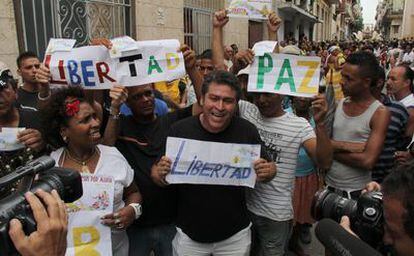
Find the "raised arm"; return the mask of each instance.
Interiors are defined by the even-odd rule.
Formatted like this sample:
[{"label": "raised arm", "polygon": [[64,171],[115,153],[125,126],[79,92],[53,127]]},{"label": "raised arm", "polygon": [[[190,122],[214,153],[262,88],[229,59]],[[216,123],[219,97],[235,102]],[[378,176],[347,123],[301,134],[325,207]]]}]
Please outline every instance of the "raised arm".
[{"label": "raised arm", "polygon": [[325,118],[327,111],[327,103],[324,95],[317,95],[312,102],[313,115],[316,126],[315,128],[316,138],[310,139],[304,142],[304,147],[307,152],[320,169],[329,169],[332,163],[333,155],[333,151],[331,142],[328,135],[327,130],[325,126]]},{"label": "raised arm", "polygon": [[217,70],[225,70],[226,68],[224,63],[224,59],[223,36],[223,27],[228,23],[229,19],[225,10],[222,10],[215,12],[213,16],[213,35],[212,42],[213,62]]},{"label": "raised arm", "polygon": [[195,92],[197,99],[198,102],[200,102],[201,94],[201,89],[203,81],[203,77],[197,69],[195,64],[196,62],[196,56],[194,50],[193,50],[188,46],[184,44],[180,47],[180,50],[183,54],[185,65],[186,71],[190,78],[193,84]]},{"label": "raised arm", "polygon": [[277,13],[273,12],[269,14],[267,22],[268,34],[268,39],[272,41],[278,41],[277,32],[281,25],[282,21],[276,14]]},{"label": "raised arm", "polygon": [[120,125],[120,108],[122,104],[126,102],[128,95],[128,90],[123,86],[119,85],[115,85],[110,91],[111,105],[110,110],[110,114],[105,130],[103,142],[104,145],[113,146],[115,145],[118,136]]}]

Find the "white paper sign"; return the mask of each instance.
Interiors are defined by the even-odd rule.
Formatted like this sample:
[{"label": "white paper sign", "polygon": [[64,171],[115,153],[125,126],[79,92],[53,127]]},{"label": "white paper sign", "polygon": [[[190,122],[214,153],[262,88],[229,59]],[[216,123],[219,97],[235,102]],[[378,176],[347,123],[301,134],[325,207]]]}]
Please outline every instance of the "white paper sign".
[{"label": "white paper sign", "polygon": [[237,144],[209,142],[171,137],[167,137],[166,156],[173,160],[171,171],[166,177],[166,181],[172,184],[180,184],[184,183],[193,184],[204,184],[227,185],[254,187],[256,179],[256,175],[253,166],[253,162],[260,158],[260,145]]},{"label": "white paper sign", "polygon": [[111,47],[110,54],[111,58],[119,58],[123,56],[123,53],[130,51],[135,51],[138,49],[135,40],[127,36],[122,36],[124,37],[118,37],[111,40],[112,44],[112,49]]},{"label": "white paper sign", "polygon": [[67,240],[68,246],[66,251],[66,255],[112,255],[111,229],[101,224],[100,218],[106,214],[113,212],[114,188],[114,181],[112,177],[108,177],[84,174],[82,174],[82,178],[83,194],[81,198],[73,203],[67,204],[67,209],[69,218]]},{"label": "white paper sign", "polygon": [[69,39],[55,38],[51,38],[50,40],[47,48],[46,51],[47,54],[62,51],[71,51],[75,44],[76,44],[76,40],[74,39]]},{"label": "white paper sign", "polygon": [[258,19],[262,20],[267,19],[267,15],[271,12],[272,8],[272,0],[226,0],[228,8],[227,9],[230,17],[244,17],[254,19]]},{"label": "white paper sign", "polygon": [[277,41],[261,41],[256,43],[255,43],[252,49],[254,52],[256,57],[257,56],[262,56],[266,53],[272,53],[277,44]]},{"label": "white paper sign", "polygon": [[251,65],[249,71],[248,92],[265,92],[296,96],[311,97],[318,94],[320,74],[320,63],[321,61],[319,57],[300,56],[284,54],[265,53],[263,56],[255,56],[255,60]]},{"label": "white paper sign", "polygon": [[80,85],[87,89],[109,89],[116,82],[125,86],[134,86],[163,81],[169,81],[183,77],[186,73],[185,69],[183,56],[181,52],[177,52],[179,48],[179,40],[173,40],[139,41],[134,43],[136,47],[131,46],[131,42],[124,38],[124,39],[115,40],[115,47],[119,48],[114,56],[121,56],[118,58],[111,58],[109,50],[103,46],[89,46],[74,48],[69,51],[62,51],[51,53],[46,53],[44,62],[46,66],[50,68],[51,76],[51,84],[55,86],[62,85]]},{"label": "white paper sign", "polygon": [[24,148],[26,146],[18,141],[17,138],[17,134],[21,131],[25,130],[25,128],[23,127],[13,128],[15,127],[3,127],[1,128],[0,137],[0,151],[12,151]]}]

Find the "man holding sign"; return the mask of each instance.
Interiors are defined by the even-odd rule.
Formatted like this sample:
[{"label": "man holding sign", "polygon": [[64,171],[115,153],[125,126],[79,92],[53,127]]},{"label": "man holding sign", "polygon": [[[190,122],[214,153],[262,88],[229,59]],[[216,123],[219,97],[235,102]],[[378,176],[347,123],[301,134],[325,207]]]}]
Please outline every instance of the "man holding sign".
[{"label": "man holding sign", "polygon": [[[240,186],[216,185],[183,184],[176,185],[178,200],[177,233],[173,241],[173,255],[249,255],[251,239],[250,225],[245,200],[245,188]],[[177,123],[172,126],[168,136],[212,143],[217,142],[229,144],[261,144],[260,137],[255,127],[247,121],[235,116],[236,108],[241,92],[236,77],[230,73],[223,71],[216,71],[206,77],[203,84],[201,101],[202,109],[201,115],[188,118]],[[259,182],[271,180],[277,171],[274,163],[257,156],[251,158],[251,164]],[[173,159],[163,156],[158,163],[153,166],[152,171],[153,180],[161,186],[167,185],[166,176],[177,163],[172,163]],[[225,163],[216,163],[213,168],[211,164],[204,163],[202,172],[212,168],[217,170],[219,164],[223,170]],[[237,177],[242,178],[243,173]]]},{"label": "man holding sign", "polygon": [[[314,131],[308,121],[293,114],[285,112],[282,107],[283,94],[298,95],[311,97],[318,92],[317,87],[309,91],[304,95],[300,92],[296,94],[296,83],[289,63],[297,60],[299,56],[283,55],[277,55],[265,53],[261,56],[256,56],[250,67],[249,78],[249,89],[262,87],[266,72],[266,77],[279,77],[273,85],[278,87],[280,80],[281,90],[254,90],[253,97],[254,104],[246,101],[239,101],[240,116],[251,122],[256,126],[265,145],[265,150],[278,165],[278,172],[275,178],[266,183],[258,183],[254,190],[250,190],[247,196],[247,206],[252,220],[255,237],[252,248],[253,255],[285,255],[291,233],[293,216],[292,195],[295,178],[295,170],[300,146],[304,147],[306,151],[319,168],[328,169],[332,161],[332,147],[324,125],[327,108],[324,96],[314,96],[312,103],[313,116],[316,126]],[[213,25],[215,30],[222,30],[228,19],[223,10],[215,13]],[[277,31],[281,21],[274,13],[269,16],[268,28],[274,35]],[[215,56],[222,56],[223,50],[218,42],[222,41],[221,33],[215,31],[213,39],[216,43],[214,50]],[[250,78],[256,73],[257,64],[268,68],[257,76],[255,80]],[[299,55],[300,49],[293,47],[286,47],[286,53]],[[272,63],[274,59],[282,59],[285,61]],[[217,64],[223,60],[216,59]],[[286,79],[282,74],[286,71]],[[266,62],[262,58],[267,58]]]}]

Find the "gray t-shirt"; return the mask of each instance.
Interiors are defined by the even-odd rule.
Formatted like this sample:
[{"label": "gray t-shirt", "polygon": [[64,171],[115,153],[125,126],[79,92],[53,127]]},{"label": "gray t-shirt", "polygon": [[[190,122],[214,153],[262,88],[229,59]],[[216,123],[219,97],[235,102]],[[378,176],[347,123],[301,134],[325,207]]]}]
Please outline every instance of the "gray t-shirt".
[{"label": "gray t-shirt", "polygon": [[[358,116],[353,117],[346,115],[343,109],[343,103],[349,98],[344,98],[338,104],[335,113],[332,139],[339,141],[356,142],[366,142],[371,134],[370,120],[375,112],[382,104],[377,99],[372,103],[365,112]],[[366,170],[349,166],[335,160],[334,159],[332,165],[326,176],[326,181],[329,186],[348,191],[358,190],[364,188],[367,183],[371,181],[371,170]]]}]

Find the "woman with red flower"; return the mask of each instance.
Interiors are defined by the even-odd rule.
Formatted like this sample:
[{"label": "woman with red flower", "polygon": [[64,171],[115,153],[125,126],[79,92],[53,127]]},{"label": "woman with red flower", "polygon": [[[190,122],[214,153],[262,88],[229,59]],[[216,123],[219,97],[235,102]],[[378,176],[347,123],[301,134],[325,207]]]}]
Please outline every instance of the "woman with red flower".
[{"label": "woman with red flower", "polygon": [[112,245],[113,255],[128,255],[128,240],[125,228],[129,226],[132,222],[140,216],[141,212],[140,203],[142,199],[137,187],[133,181],[134,173],[126,160],[116,148],[106,146],[99,144],[101,140],[100,130],[100,121],[97,117],[97,113],[89,102],[85,99],[83,90],[79,87],[69,87],[60,90],[53,94],[51,99],[42,111],[44,128],[43,133],[46,141],[50,144],[59,148],[51,154],[58,166],[73,169],[85,174],[92,174],[102,176],[111,176],[114,180],[115,185],[114,190],[114,213],[102,216],[102,224],[112,227]]}]

